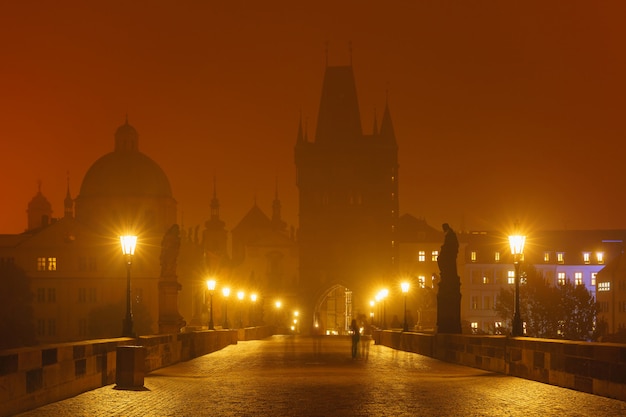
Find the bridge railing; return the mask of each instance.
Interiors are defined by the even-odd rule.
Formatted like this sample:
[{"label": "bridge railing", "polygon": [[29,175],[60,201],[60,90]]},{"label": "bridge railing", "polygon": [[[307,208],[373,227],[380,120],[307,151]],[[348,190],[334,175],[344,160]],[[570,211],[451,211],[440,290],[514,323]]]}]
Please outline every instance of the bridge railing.
[{"label": "bridge railing", "polygon": [[77,395],[96,388],[115,383],[116,377],[117,347],[132,345],[145,347],[144,373],[148,373],[157,369],[207,354],[244,340],[259,339],[272,336],[273,327],[258,327],[235,330],[196,331],[176,334],[145,336],[135,338],[116,338],[47,345],[0,351],[0,417],[4,417]]},{"label": "bridge railing", "polygon": [[445,334],[427,334],[393,331],[375,331],[374,336],[375,342],[395,349],[417,353],[449,362],[518,377],[616,399],[626,401],[626,344],[599,343],[546,339],[499,336]]}]

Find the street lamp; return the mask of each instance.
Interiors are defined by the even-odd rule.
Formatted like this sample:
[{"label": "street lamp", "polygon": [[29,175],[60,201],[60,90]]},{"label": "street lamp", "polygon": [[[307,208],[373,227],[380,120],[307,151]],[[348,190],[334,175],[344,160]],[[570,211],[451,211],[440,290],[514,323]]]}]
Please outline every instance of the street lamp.
[{"label": "street lamp", "polygon": [[225,329],[229,329],[229,325],[227,313],[227,308],[228,298],[230,294],[230,288],[226,287],[222,288],[222,293],[225,299],[224,306],[224,319],[223,326]]},{"label": "street lamp", "polygon": [[407,307],[406,303],[407,299],[407,295],[409,288],[409,283],[407,282],[402,282],[401,284],[401,288],[404,295],[404,318],[403,331],[406,332],[408,331],[407,312]]},{"label": "street lamp", "polygon": [[523,324],[520,313],[520,276],[519,272],[521,259],[523,252],[525,240],[525,236],[521,235],[510,235],[509,240],[510,246],[513,257],[515,270],[515,292],[514,311],[512,327],[512,336],[518,337],[523,335]]},{"label": "street lamp", "polygon": [[131,235],[127,235],[123,236],[120,236],[120,241],[123,253],[126,258],[127,278],[126,315],[123,324],[123,337],[135,337],[133,329],[133,319],[131,307],[131,296],[130,275],[132,260],[136,247],[137,240],[137,236]]},{"label": "street lamp", "polygon": [[382,307],[383,311],[382,316],[382,329],[386,331],[386,309],[385,300],[388,295],[388,289],[381,289],[378,295],[379,297],[382,301]]},{"label": "street lamp", "polygon": [[370,300],[370,324],[373,328],[374,322],[374,310],[375,302],[374,300]]},{"label": "street lamp", "polygon": [[257,322],[256,315],[256,307],[257,295],[258,294],[254,293],[250,295],[251,304],[251,308],[250,321],[252,326],[256,326]]},{"label": "street lamp", "polygon": [[238,327],[243,329],[243,306],[242,304],[245,294],[242,290],[237,292],[237,297],[239,301],[239,323]]},{"label": "street lamp", "polygon": [[210,303],[209,320],[209,324],[208,326],[209,330],[214,330],[213,311],[213,293],[215,289],[216,285],[216,281],[213,279],[209,279],[211,280],[207,280],[207,287],[209,292],[210,298]]}]

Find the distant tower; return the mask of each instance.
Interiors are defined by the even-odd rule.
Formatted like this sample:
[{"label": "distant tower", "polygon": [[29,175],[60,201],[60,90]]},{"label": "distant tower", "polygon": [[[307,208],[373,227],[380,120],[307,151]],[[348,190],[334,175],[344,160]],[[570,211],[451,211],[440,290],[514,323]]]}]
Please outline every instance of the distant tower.
[{"label": "distant tower", "polygon": [[380,129],[376,126],[372,135],[363,134],[352,66],[326,66],[314,143],[306,139],[300,122],[295,149],[296,179],[299,190],[299,214],[300,280],[304,295],[319,297],[330,285],[343,285],[353,291],[357,308],[369,300],[372,283],[392,277],[395,273],[397,253],[395,233],[398,217],[398,174],[397,145],[388,105],[386,105]]},{"label": "distant tower", "polygon": [[73,218],[73,207],[74,203],[72,198],[71,196],[69,184],[69,176],[68,174],[66,196],[64,200],[64,218],[69,218],[67,219]]},{"label": "distant tower", "polygon": [[28,205],[27,212],[28,227],[27,230],[34,230],[48,225],[51,222],[52,208],[50,203],[41,191],[41,180],[38,183],[38,192],[31,200]]},{"label": "distant tower", "polygon": [[228,233],[225,227],[225,223],[220,218],[220,205],[216,191],[216,182],[214,178],[213,189],[213,196],[210,205],[210,219],[205,222],[205,229],[203,232],[203,240],[205,259],[211,272],[216,272],[227,255],[227,245]]}]

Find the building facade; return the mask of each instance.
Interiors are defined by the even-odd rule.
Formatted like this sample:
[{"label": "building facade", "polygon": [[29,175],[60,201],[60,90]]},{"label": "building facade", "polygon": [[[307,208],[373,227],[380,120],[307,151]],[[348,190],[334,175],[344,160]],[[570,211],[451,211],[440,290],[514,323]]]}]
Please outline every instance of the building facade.
[{"label": "building facade", "polygon": [[[561,285],[568,281],[576,285],[584,285],[595,298],[598,282],[598,275],[608,262],[617,258],[621,252],[626,233],[624,230],[591,230],[569,231],[539,231],[527,237],[522,263],[532,265],[552,286]],[[460,254],[462,265],[462,318],[468,327],[467,331],[478,333],[499,333],[500,328],[505,327],[495,310],[501,288],[513,288],[515,281],[515,270],[507,236],[501,233],[485,232],[475,232],[460,235],[463,250]]]}]

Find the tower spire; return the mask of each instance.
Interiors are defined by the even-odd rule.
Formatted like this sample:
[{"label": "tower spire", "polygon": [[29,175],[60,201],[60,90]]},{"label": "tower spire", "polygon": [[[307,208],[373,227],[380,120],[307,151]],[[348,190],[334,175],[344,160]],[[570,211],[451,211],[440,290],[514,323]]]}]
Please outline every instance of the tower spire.
[{"label": "tower spire", "polygon": [[71,196],[70,189],[70,183],[69,170],[67,173],[67,185],[66,196],[64,200],[64,217],[67,218],[72,218],[73,216],[73,200]]},{"label": "tower spire", "polygon": [[276,178],[275,192],[275,196],[272,207],[273,211],[272,218],[272,225],[275,230],[284,230],[287,224],[282,220],[281,215],[281,203],[279,199],[278,190],[278,179]]},{"label": "tower spire", "polygon": [[380,135],[382,138],[394,141],[396,140],[393,125],[391,118],[389,107],[388,89],[386,93],[386,98],[385,107],[381,124],[380,131]]}]

